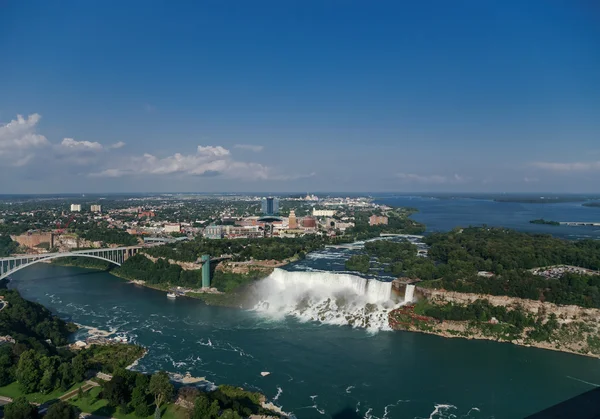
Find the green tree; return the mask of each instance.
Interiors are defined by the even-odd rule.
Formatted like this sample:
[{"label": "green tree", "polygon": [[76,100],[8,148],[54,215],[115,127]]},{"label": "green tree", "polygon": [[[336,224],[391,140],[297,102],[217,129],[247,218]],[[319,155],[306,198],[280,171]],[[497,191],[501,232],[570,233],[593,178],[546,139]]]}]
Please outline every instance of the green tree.
[{"label": "green tree", "polygon": [[5,419],[38,419],[38,412],[36,407],[28,402],[24,397],[17,397],[12,403],[8,404],[4,407],[4,411]]},{"label": "green tree", "polygon": [[213,419],[210,415],[210,407],[211,403],[209,397],[205,393],[201,393],[196,397],[194,404],[194,409],[192,415],[192,419]]},{"label": "green tree", "polygon": [[74,419],[78,418],[79,414],[78,409],[71,405],[63,401],[58,401],[50,406],[44,418],[47,419]]},{"label": "green tree", "polygon": [[111,406],[119,406],[127,403],[130,395],[129,390],[126,379],[122,376],[114,376],[111,380],[103,384],[103,398],[107,400]]},{"label": "green tree", "polygon": [[136,384],[132,392],[131,400],[130,404],[133,409],[136,416],[141,417],[147,417],[151,412],[150,405],[149,407],[147,398],[148,392],[148,380],[147,376],[143,374],[139,374],[136,378]]},{"label": "green tree", "polygon": [[78,391],[78,395],[77,393],[78,400],[82,400],[85,396],[83,391],[82,386],[79,386]]},{"label": "green tree", "polygon": [[73,379],[76,382],[80,382],[84,379],[87,368],[85,359],[82,354],[78,354],[71,361],[72,365],[72,369]]},{"label": "green tree", "polygon": [[168,374],[164,371],[160,371],[152,376],[149,383],[149,391],[154,397],[155,405],[158,411],[162,403],[166,401],[170,400],[173,394],[174,388],[170,381]]},{"label": "green tree", "polygon": [[59,379],[60,387],[65,390],[71,386],[73,382],[73,378],[71,366],[69,362],[64,362],[59,365],[57,374]]},{"label": "green tree", "polygon": [[12,351],[10,345],[2,345],[0,348],[0,386],[4,386],[14,381],[14,373],[15,367],[13,361],[13,356]]},{"label": "green tree", "polygon": [[16,374],[17,380],[22,390],[26,393],[31,393],[37,391],[42,377],[42,372],[40,368],[38,355],[35,350],[28,350],[22,354],[18,362]]}]

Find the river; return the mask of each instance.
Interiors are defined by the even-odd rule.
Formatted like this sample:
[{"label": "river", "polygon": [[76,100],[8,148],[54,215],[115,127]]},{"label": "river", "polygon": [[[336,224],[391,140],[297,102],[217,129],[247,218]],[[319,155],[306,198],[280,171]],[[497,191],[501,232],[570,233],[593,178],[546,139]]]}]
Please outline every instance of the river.
[{"label": "river", "polygon": [[[328,249],[317,252],[277,273],[280,284],[292,284],[280,294],[270,296],[270,311],[260,312],[208,306],[198,300],[183,298],[171,301],[162,292],[130,284],[107,273],[77,268],[38,264],[16,273],[9,285],[18,289],[24,297],[42,303],[66,319],[107,331],[125,333],[135,342],[149,348],[148,354],[135,366],[138,370],[152,372],[159,369],[205,377],[215,384],[227,383],[259,391],[298,418],[519,418],[600,386],[600,361],[592,358],[502,343],[444,338],[416,333],[368,330],[345,325],[346,319],[364,316],[378,328],[382,328],[378,314],[387,309],[377,302],[374,306],[368,298],[382,298],[382,289],[369,287],[370,296],[351,295],[346,302],[347,308],[334,308],[323,314],[324,300],[344,282],[365,288],[365,280],[343,272],[345,259],[357,250],[351,246],[346,249]],[[600,237],[598,229],[583,227],[558,227],[528,224],[530,219],[543,218],[561,221],[600,221],[600,209],[583,207],[578,203],[550,204],[519,204],[467,199],[445,200],[416,197],[388,197],[378,201],[387,205],[417,206],[420,211],[414,218],[427,224],[429,231],[447,230],[457,225],[499,225],[530,232],[546,232],[565,237]],[[300,298],[299,283],[323,283],[316,298],[300,301],[303,310],[291,309],[285,298]],[[343,281],[331,271],[346,275]],[[320,321],[299,321],[317,317]],[[374,307],[368,314],[363,307]],[[263,370],[272,373],[262,378]],[[284,315],[273,316],[272,310]],[[315,311],[311,304],[320,305]]]},{"label": "river", "polygon": [[[64,318],[99,329],[125,333],[135,342],[148,348],[150,352],[136,365],[138,370],[152,372],[159,369],[205,377],[216,384],[227,383],[262,392],[285,410],[300,418],[328,418],[343,413],[349,418],[514,418],[524,416],[591,389],[600,383],[600,365],[597,359],[501,343],[444,338],[416,333],[384,331],[374,333],[364,329],[300,321],[293,316],[275,318],[259,312],[208,306],[198,300],[183,298],[171,301],[162,292],[130,284],[107,273],[77,268],[38,264],[14,274],[10,286],[18,289],[24,297],[42,303]],[[317,270],[343,259],[348,249],[329,249],[311,255],[292,270],[313,271],[310,275],[322,275]],[[271,372],[270,376],[262,377],[261,371]]]}]

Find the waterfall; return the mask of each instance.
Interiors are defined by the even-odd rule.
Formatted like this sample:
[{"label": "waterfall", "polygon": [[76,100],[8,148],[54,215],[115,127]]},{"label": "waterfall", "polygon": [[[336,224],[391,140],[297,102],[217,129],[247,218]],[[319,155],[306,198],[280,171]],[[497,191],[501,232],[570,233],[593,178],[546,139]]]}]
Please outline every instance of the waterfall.
[{"label": "waterfall", "polygon": [[414,298],[414,294],[415,286],[413,285],[407,284],[406,287],[404,301],[405,303],[409,303],[413,302]]},{"label": "waterfall", "polygon": [[391,282],[384,282],[348,274],[340,274],[329,272],[291,272],[276,268],[271,275],[258,283],[256,288],[260,301],[255,305],[255,310],[275,318],[282,318],[286,316],[293,316],[303,321],[316,321],[328,324],[341,325],[348,325],[376,330],[389,329],[388,320],[388,312],[398,305],[391,300]]}]

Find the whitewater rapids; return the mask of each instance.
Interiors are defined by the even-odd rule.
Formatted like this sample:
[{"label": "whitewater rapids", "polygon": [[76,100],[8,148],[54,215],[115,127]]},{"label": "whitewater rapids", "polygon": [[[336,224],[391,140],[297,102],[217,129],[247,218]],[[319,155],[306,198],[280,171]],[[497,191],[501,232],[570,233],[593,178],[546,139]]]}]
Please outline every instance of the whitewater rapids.
[{"label": "whitewater rapids", "polygon": [[291,272],[276,268],[271,275],[258,283],[256,290],[260,301],[254,306],[254,310],[277,319],[287,316],[293,316],[304,322],[314,321],[332,325],[347,325],[360,328],[365,328],[371,331],[389,330],[388,313],[404,303],[392,301],[392,283],[359,277],[355,275],[326,272]]}]

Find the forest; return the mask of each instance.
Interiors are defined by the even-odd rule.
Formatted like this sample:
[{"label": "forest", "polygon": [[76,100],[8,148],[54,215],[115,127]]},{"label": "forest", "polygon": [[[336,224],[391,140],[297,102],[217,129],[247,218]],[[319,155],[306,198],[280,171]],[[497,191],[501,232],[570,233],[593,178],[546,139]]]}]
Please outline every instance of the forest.
[{"label": "forest", "polygon": [[4,257],[9,256],[14,252],[16,251],[18,247],[18,243],[14,242],[8,234],[0,234],[0,257]]},{"label": "forest", "polygon": [[[0,312],[0,336],[9,335],[13,337],[19,345],[26,349],[34,349],[48,354],[52,345],[61,346],[66,344],[68,336],[78,328],[74,324],[65,322],[53,314],[42,305],[23,299],[16,290],[0,289],[0,295],[7,304]],[[51,340],[51,345],[45,341]]]},{"label": "forest", "polygon": [[159,258],[155,263],[143,255],[137,254],[125,261],[120,267],[116,268],[114,272],[118,275],[130,279],[141,280],[145,281],[149,284],[169,284],[173,286],[197,287],[201,287],[201,270],[183,270],[178,264],[170,264],[166,259]]},{"label": "forest", "polygon": [[[600,308],[600,275],[566,273],[559,278],[547,278],[532,274],[529,269],[554,265],[571,265],[594,270],[600,270],[600,242],[592,240],[569,241],[542,234],[529,234],[501,228],[472,227],[443,233],[433,233],[423,239],[429,247],[428,257],[417,257],[417,247],[407,241],[399,242],[380,240],[366,243],[364,253],[384,265],[386,271],[398,276],[404,276],[423,280],[420,286],[440,288],[453,291],[500,295],[552,302],[558,304],[571,304],[586,307]],[[477,276],[478,271],[492,272],[492,277]]]},{"label": "forest", "polygon": [[345,231],[345,236],[352,237],[352,241],[362,240],[377,237],[382,233],[397,234],[422,234],[425,230],[425,225],[417,222],[408,217],[417,210],[413,208],[396,208],[395,210],[386,212],[388,219],[388,224],[369,226],[369,217],[374,214],[379,215],[384,215],[380,212],[376,211],[369,211],[357,212],[354,214],[355,218],[355,226]]},{"label": "forest", "polygon": [[134,236],[130,235],[126,231],[114,228],[106,228],[98,226],[94,226],[88,229],[77,229],[76,231],[79,237],[91,241],[98,241],[107,245],[114,244],[124,246],[132,246],[138,244],[138,239]]}]

